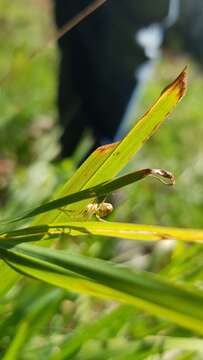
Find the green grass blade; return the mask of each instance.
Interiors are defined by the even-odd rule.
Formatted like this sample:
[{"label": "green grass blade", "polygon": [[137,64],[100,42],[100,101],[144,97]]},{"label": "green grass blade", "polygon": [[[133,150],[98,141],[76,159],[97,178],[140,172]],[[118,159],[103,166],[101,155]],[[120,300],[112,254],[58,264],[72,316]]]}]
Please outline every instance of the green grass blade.
[{"label": "green grass blade", "polygon": [[2,281],[1,280],[0,291],[0,298],[4,298],[2,297],[8,292],[15,282],[19,277],[19,274],[18,274],[10,268],[1,260],[0,261],[0,269],[1,279],[5,279]]},{"label": "green grass blade", "polygon": [[[103,146],[97,149],[82,165],[73,176],[56,195],[55,198],[60,198],[68,195],[97,185],[102,182],[108,181],[117,175],[133,157],[146,141],[159,127],[181,99],[185,93],[186,85],[186,69],[163,91],[161,95],[151,108],[143,116],[135,125],[131,130],[120,142]],[[51,213],[42,215],[37,217],[35,224],[38,224],[63,222],[64,216],[61,212],[55,211]],[[72,213],[74,218],[78,217],[77,221],[82,218],[81,211],[87,204],[87,199],[71,205],[67,207]]]},{"label": "green grass blade", "polygon": [[[125,166],[140,148],[144,142],[148,139],[161,124],[183,96],[185,91],[186,83],[186,71],[184,70],[175,81],[170,84],[165,90],[147,113],[141,118],[127,135],[121,142],[104,146],[97,149],[82,165],[71,178],[55,195],[52,199],[60,198],[71,194],[97,185],[102,182],[108,181],[117,175],[121,169]],[[35,225],[58,223],[63,223],[67,221],[66,215],[56,209],[50,212],[43,214],[37,216],[33,223]],[[81,214],[81,209],[85,208],[89,201],[90,200],[84,200],[68,206],[68,210],[72,211],[73,218],[80,217],[76,220],[80,220]],[[16,279],[6,266],[1,264],[1,261],[0,264],[7,273],[7,279],[6,283],[2,284],[2,292],[4,291],[13,284],[13,279]]]},{"label": "green grass blade", "polygon": [[61,346],[60,351],[55,354],[48,359],[51,360],[55,360],[72,359],[73,354],[87,341],[98,336],[102,331],[109,332],[113,326],[115,332],[115,325],[117,330],[117,331],[126,324],[126,322],[135,311],[133,307],[128,306],[124,305],[115,309],[109,313],[105,314],[98,319],[92,323],[78,326],[72,333],[70,337],[70,333],[67,338]]},{"label": "green grass blade", "polygon": [[49,202],[38,207],[29,212],[22,216],[7,222],[14,222],[18,221],[41,214],[49,211],[57,209],[82,200],[87,199],[106,196],[114,191],[138,181],[143,179],[148,176],[151,176],[156,178],[166,185],[174,185],[175,181],[174,176],[169,172],[165,170],[161,169],[155,169],[145,168],[147,169],[138,170],[112,180],[110,180],[92,187],[69,195],[63,197]]},{"label": "green grass blade", "polygon": [[[22,299],[18,302],[15,302],[9,317],[5,322],[1,323],[1,336],[3,335],[8,326],[12,328],[10,336],[9,346],[5,350],[5,352],[1,354],[1,359],[8,360],[13,359],[17,359],[21,358],[21,354],[24,354],[24,349],[23,348],[29,341],[38,332],[44,321],[47,326],[46,320],[47,314],[50,319],[50,312],[54,313],[53,312],[56,308],[60,300],[64,298],[64,294],[65,292],[60,289],[51,289],[43,284],[38,282],[35,287],[32,282],[23,288],[23,302]],[[47,287],[49,291],[46,290]],[[47,318],[47,322],[49,321]]]},{"label": "green grass blade", "polygon": [[175,240],[191,242],[203,242],[203,230],[199,229],[185,229],[152,225],[120,223],[103,221],[90,221],[88,222],[67,222],[63,224],[53,225],[35,226],[17,230],[0,235],[0,248],[3,248],[7,249],[23,242],[28,242],[37,241],[42,237],[47,235],[47,239],[65,236],[87,236],[96,235],[98,236],[123,238],[131,240],[144,240],[155,241],[172,239]]},{"label": "green grass blade", "polygon": [[190,290],[186,289],[182,286],[174,284],[161,278],[160,276],[149,273],[132,271],[101,260],[74,255],[70,255],[65,252],[27,245],[21,245],[9,250],[0,249],[0,254],[4,261],[17,271],[59,287],[82,293],[104,298],[120,301],[137,306],[138,308],[159,316],[165,317],[179,325],[198,332],[203,335],[203,315],[202,311],[203,301],[203,293],[197,290]]},{"label": "green grass blade", "polygon": [[20,352],[29,331],[29,322],[26,320],[22,320],[16,328],[16,334],[14,338],[10,344],[5,354],[2,358],[2,360],[11,360],[18,359],[19,357]]}]

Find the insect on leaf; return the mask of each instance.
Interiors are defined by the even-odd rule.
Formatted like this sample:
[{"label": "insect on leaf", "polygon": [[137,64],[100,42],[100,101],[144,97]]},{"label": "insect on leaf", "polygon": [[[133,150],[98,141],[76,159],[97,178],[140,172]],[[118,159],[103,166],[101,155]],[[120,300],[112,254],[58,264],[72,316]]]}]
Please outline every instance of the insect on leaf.
[{"label": "insect on leaf", "polygon": [[[54,197],[55,199],[60,198],[97,185],[100,183],[105,182],[115,177],[126,165],[133,157],[146,141],[159,127],[182,98],[185,94],[187,78],[186,69],[184,69],[177,78],[163,91],[158,99],[150,109],[136,122],[134,127],[129,132],[120,142],[103,146],[95,150],[63,187]],[[62,212],[56,210],[48,214],[44,214],[36,218],[34,224],[55,223],[63,222],[66,218]],[[88,203],[93,201],[96,197],[92,197],[92,201],[84,200],[80,201],[75,204],[69,205],[66,207],[72,220],[85,220],[85,218],[81,212],[81,208],[85,208]]]}]

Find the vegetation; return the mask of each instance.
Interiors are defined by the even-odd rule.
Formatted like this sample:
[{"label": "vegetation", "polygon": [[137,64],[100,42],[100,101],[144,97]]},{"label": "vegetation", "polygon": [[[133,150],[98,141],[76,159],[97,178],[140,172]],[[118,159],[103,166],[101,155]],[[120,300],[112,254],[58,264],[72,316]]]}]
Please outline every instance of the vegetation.
[{"label": "vegetation", "polygon": [[[197,78],[198,69],[193,68],[191,90],[186,100],[179,105],[175,115],[175,125],[170,121],[136,158],[136,166],[131,160],[127,174],[117,175],[164,120],[183,95],[185,88],[185,70],[167,89],[121,142],[97,149],[73,175],[74,158],[55,166],[49,163],[56,153],[56,142],[57,132],[49,118],[35,120],[42,113],[54,116],[52,91],[46,93],[45,89],[53,86],[50,70],[43,64],[50,63],[56,67],[52,48],[42,58],[26,68],[24,59],[18,69],[8,73],[25,79],[21,89],[27,86],[28,73],[32,76],[31,93],[25,90],[25,97],[20,94],[20,82],[13,86],[12,75],[3,83],[4,89],[1,101],[5,112],[2,116],[2,163],[5,171],[5,158],[12,162],[6,177],[4,172],[2,178],[2,215],[0,241],[0,272],[2,280],[0,290],[1,297],[0,352],[2,359],[135,359],[156,359],[167,357],[173,359],[202,359],[202,310],[203,299],[202,286],[202,248],[203,230],[197,230],[202,227],[201,158],[201,115],[201,81]],[[140,104],[140,113],[146,106],[157,94],[172,74],[170,62],[165,60],[159,67],[159,78],[153,79]],[[96,218],[87,205],[102,202],[105,197],[105,202],[113,202],[115,209],[106,222]],[[12,4],[5,17],[10,27],[14,19],[21,24],[23,12],[16,13],[16,5]],[[178,176],[177,187],[169,187],[147,177],[154,176],[168,185],[174,185],[174,176],[160,167],[170,169]],[[11,95],[17,104],[21,101],[23,108],[13,108],[10,104]],[[43,152],[47,144],[51,144],[51,151]],[[174,58],[175,63],[182,65],[183,60]],[[38,72],[42,81],[41,85],[36,81]],[[38,89],[43,89],[34,103]],[[116,192],[113,199],[109,195],[112,191]],[[125,192],[117,191],[127,185]],[[157,225],[139,225],[144,222]],[[167,79],[162,75],[164,70],[167,74]],[[12,140],[8,145],[8,133]],[[53,193],[51,201],[45,201]],[[37,206],[41,200],[45,200],[41,206]],[[2,0],[2,9],[7,7]],[[47,98],[43,101],[43,91]],[[35,121],[40,126],[34,128]],[[196,230],[186,229],[193,226]],[[135,167],[143,170],[134,171]]]}]

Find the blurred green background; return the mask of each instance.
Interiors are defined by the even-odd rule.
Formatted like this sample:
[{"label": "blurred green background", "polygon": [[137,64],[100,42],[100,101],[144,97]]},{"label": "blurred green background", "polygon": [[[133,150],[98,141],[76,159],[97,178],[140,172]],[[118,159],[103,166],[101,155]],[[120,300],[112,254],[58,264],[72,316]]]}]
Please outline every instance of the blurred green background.
[{"label": "blurred green background", "polygon": [[[60,150],[58,142],[61,130],[57,124],[56,95],[57,83],[57,53],[56,44],[46,47],[48,41],[54,32],[50,2],[46,0],[36,0],[12,2],[0,0],[0,110],[0,219],[18,216],[22,211],[35,206],[48,199],[54,190],[64,182],[75,170],[75,160],[83,157],[83,146],[78,151],[75,157],[62,162],[53,162]],[[192,341],[193,334],[168,323],[167,321],[149,316],[131,307],[101,301],[65,292],[31,280],[22,279],[18,284],[0,299],[0,358],[31,360],[55,357],[63,343],[68,345],[69,356],[66,347],[60,358],[70,359],[202,359],[203,344]],[[148,142],[130,165],[129,169],[137,169],[146,167],[163,168],[175,173],[177,183],[173,188],[166,187],[152,179],[141,182],[115,194],[113,198],[115,209],[113,217],[120,221],[198,228],[203,227],[203,84],[203,73],[197,64],[185,54],[164,49],[162,58],[156,63],[152,77],[143,91],[135,111],[138,117],[147,110],[163,89],[182,69],[185,65],[189,64],[189,88],[186,96],[163,127]],[[113,260],[136,268],[159,272],[164,276],[185,283],[188,287],[195,286],[202,288],[202,248],[198,245],[190,246],[169,241],[153,245],[146,243],[141,245],[131,241],[103,240],[95,237],[87,240],[70,241],[68,247],[72,251]],[[171,336],[163,342],[161,335]]]}]

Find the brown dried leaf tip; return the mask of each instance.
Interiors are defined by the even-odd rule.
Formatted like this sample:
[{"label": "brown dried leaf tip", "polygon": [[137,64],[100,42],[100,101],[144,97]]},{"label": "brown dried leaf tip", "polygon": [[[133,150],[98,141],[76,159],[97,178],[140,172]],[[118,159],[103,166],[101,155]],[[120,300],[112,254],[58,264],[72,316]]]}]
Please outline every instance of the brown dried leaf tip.
[{"label": "brown dried leaf tip", "polygon": [[175,185],[175,179],[174,175],[170,172],[163,169],[150,169],[150,175],[151,175],[156,178],[160,181],[166,185],[172,186]]},{"label": "brown dried leaf tip", "polygon": [[106,153],[107,153],[115,148],[116,148],[116,147],[118,144],[118,142],[114,143],[108,144],[98,147],[96,150],[97,152],[105,154]]},{"label": "brown dried leaf tip", "polygon": [[187,89],[187,66],[185,66],[185,67],[178,77],[163,90],[161,94],[165,93],[166,92],[176,92],[177,94],[178,101],[182,99],[182,98],[185,94]]}]

